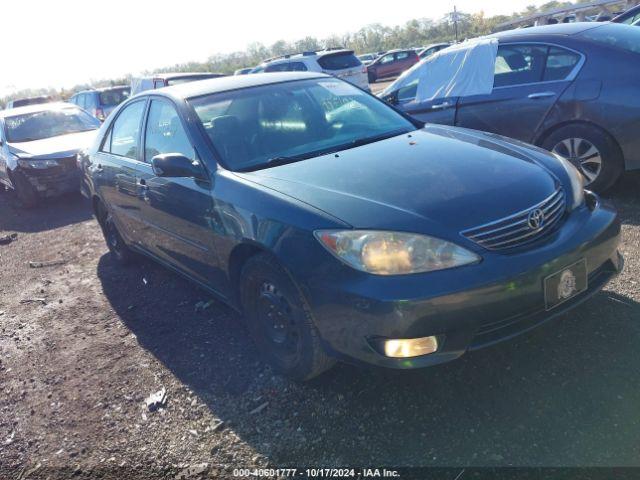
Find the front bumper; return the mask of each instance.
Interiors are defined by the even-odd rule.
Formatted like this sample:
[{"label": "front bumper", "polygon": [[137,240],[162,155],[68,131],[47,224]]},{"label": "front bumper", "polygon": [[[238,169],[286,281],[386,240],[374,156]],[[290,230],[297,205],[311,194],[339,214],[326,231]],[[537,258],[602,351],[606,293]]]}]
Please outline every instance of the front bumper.
[{"label": "front bumper", "polygon": [[43,169],[37,169],[18,167],[20,172],[28,181],[40,197],[51,197],[70,192],[80,191],[80,186],[81,172],[77,165],[75,157],[70,157],[67,159],[57,159],[59,165],[54,167]]},{"label": "front bumper", "polygon": [[[503,254],[485,251],[481,263],[460,268],[422,274],[388,277],[362,274],[346,267],[332,272],[331,281],[313,280],[302,287],[310,303],[316,324],[328,350],[338,358],[395,368],[412,368],[428,366],[455,359],[467,351],[493,344],[529,330],[574,307],[599,291],[611,278],[622,270],[623,260],[618,251],[620,224],[616,211],[608,204],[598,203],[591,209],[584,206],[569,214],[559,228],[541,243],[519,253]],[[545,309],[543,279],[582,259],[587,259],[588,289],[550,311]],[[419,357],[400,359],[385,357],[372,346],[371,338],[414,338],[438,335],[440,344],[437,352]]]}]

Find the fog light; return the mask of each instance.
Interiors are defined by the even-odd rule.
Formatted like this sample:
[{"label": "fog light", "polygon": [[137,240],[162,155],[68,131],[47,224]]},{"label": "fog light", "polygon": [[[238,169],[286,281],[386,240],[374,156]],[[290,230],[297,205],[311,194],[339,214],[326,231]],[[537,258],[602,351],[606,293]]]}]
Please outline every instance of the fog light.
[{"label": "fog light", "polygon": [[403,358],[414,357],[429,354],[435,352],[438,347],[438,342],[437,337],[433,336],[427,337],[409,339],[391,339],[383,341],[384,353],[386,357]]}]

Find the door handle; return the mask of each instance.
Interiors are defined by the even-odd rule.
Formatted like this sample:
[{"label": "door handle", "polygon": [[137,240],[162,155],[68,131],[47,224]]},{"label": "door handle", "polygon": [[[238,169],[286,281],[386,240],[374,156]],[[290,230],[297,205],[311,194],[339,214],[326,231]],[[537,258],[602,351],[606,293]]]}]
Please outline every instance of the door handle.
[{"label": "door handle", "polygon": [[547,91],[549,92],[542,92],[532,93],[528,95],[529,100],[530,99],[535,99],[546,98],[556,96],[556,93],[551,91]]},{"label": "door handle", "polygon": [[431,107],[432,110],[439,110],[447,108],[451,106],[453,104],[450,102],[446,102],[446,101],[444,102],[439,104],[433,105]]}]

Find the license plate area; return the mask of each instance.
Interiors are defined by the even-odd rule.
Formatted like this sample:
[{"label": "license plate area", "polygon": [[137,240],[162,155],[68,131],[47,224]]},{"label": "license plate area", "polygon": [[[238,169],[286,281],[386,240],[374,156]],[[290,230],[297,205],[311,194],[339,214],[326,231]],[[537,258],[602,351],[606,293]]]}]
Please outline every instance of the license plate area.
[{"label": "license plate area", "polygon": [[587,289],[588,284],[586,261],[587,260],[583,259],[545,278],[544,283],[545,309],[550,310],[581,293]]}]

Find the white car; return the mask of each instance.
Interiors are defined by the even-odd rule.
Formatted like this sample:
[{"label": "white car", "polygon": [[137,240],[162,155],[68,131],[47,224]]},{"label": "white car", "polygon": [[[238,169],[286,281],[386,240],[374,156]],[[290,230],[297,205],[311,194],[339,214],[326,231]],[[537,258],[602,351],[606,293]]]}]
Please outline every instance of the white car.
[{"label": "white car", "polygon": [[351,50],[341,49],[330,49],[326,50],[304,52],[277,57],[266,60],[252,71],[252,73],[266,72],[301,71],[322,72],[345,80],[369,92],[370,90],[366,67]]},{"label": "white car", "polygon": [[43,198],[80,190],[80,181],[81,173],[77,163],[77,154],[92,143],[101,124],[98,120],[74,104],[64,103],[47,103],[4,110],[0,112],[0,193],[7,188],[14,189],[19,199],[24,207],[32,207]]}]

